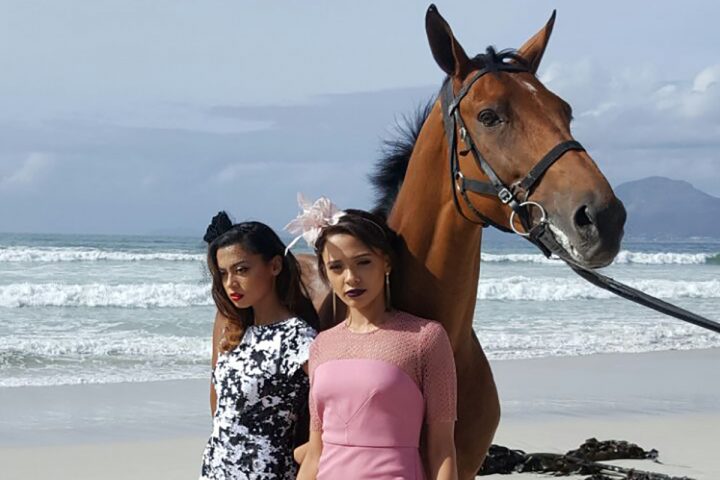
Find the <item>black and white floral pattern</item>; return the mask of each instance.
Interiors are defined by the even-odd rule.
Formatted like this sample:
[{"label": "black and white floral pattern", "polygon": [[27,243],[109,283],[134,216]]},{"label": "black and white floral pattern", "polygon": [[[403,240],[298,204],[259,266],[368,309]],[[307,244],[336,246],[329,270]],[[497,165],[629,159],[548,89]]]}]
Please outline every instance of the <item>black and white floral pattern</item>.
[{"label": "black and white floral pattern", "polygon": [[301,319],[292,318],[272,325],[249,327],[239,345],[233,350],[219,355],[213,374],[213,381],[217,395],[217,407],[213,424],[213,431],[203,455],[200,480],[275,480],[294,479],[298,471],[292,457],[293,430],[299,409],[307,399],[309,383],[302,366],[308,360],[309,346],[317,332]]}]

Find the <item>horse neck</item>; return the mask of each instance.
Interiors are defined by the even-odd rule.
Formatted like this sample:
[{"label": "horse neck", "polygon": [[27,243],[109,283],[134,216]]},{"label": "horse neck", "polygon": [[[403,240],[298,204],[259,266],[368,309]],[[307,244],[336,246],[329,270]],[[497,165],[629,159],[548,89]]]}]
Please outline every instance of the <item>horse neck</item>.
[{"label": "horse neck", "polygon": [[452,196],[448,155],[448,146],[443,129],[439,105],[436,104],[421,131],[414,148],[403,183],[387,222],[400,236],[404,243],[400,253],[402,268],[399,276],[400,284],[393,287],[393,297],[398,307],[420,316],[440,321],[445,327],[454,345],[462,338],[468,338],[468,330],[472,329],[480,262],[481,228],[461,217],[455,207]]}]

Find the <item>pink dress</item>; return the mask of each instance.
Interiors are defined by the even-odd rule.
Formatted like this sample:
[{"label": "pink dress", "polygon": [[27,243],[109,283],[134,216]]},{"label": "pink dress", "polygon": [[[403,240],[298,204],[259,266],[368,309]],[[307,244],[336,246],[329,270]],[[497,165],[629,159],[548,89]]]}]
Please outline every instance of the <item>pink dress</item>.
[{"label": "pink dress", "polygon": [[354,333],[343,323],[319,334],[311,346],[309,361],[311,430],[322,431],[323,448],[319,464],[317,479],[398,480],[422,480],[425,475],[418,448],[423,422],[454,422],[456,418],[456,376],[452,349],[446,333],[439,323],[419,318],[403,312],[397,312],[377,330],[367,333]]}]

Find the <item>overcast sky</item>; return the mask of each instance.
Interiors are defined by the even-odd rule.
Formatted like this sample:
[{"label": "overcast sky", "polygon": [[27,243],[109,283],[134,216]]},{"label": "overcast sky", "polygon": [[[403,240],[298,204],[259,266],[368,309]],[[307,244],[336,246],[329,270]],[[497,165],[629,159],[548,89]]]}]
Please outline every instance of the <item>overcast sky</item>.
[{"label": "overcast sky", "polygon": [[[366,177],[377,157],[381,139],[388,136],[394,120],[427,100],[438,89],[443,75],[432,59],[424,32],[425,1],[314,2],[114,0],[45,2],[0,2],[0,232],[118,233],[201,232],[217,209],[228,209],[236,219],[259,219],[279,228],[297,213],[296,192],[329,196],[342,207],[370,208],[373,195]],[[687,180],[708,193],[720,196],[720,2],[620,1],[597,2],[518,0],[437,1],[439,9],[469,53],[483,52],[487,45],[517,48],[543,25],[555,7],[559,17],[539,74],[545,84],[572,104],[575,112],[574,136],[584,144],[613,184],[657,174]]]}]

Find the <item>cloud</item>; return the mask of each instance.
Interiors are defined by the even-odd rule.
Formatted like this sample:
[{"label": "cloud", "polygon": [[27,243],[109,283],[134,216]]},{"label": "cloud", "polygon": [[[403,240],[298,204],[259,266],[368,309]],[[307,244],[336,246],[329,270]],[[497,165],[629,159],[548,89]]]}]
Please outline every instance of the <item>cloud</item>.
[{"label": "cloud", "polygon": [[12,190],[32,187],[45,178],[54,161],[53,155],[39,152],[34,152],[29,154],[19,167],[5,176],[0,177],[0,190]]},{"label": "cloud", "polygon": [[720,65],[714,65],[707,68],[700,72],[695,78],[693,84],[693,91],[698,92],[705,92],[712,86],[718,83],[718,80],[720,80]]},{"label": "cloud", "polygon": [[576,62],[548,64],[540,77],[549,88],[568,101],[577,113],[572,127],[574,136],[588,147],[590,153],[613,184],[650,175],[662,175],[685,180],[714,195],[720,195],[720,65],[712,64],[688,72],[680,78],[675,77],[679,72],[658,68],[652,64],[639,63],[622,67],[616,64],[609,66],[580,59]]},{"label": "cloud", "polygon": [[[707,133],[708,138],[720,119],[717,114],[720,109],[720,88],[717,84],[720,79],[720,65],[710,65],[686,80],[681,81],[665,79],[666,74],[649,65],[639,65],[626,67],[617,71],[604,68],[600,65],[591,65],[586,60],[572,64],[552,64],[540,77],[547,86],[571,102],[579,113],[578,117],[591,117],[581,122],[591,121],[598,125],[617,124],[617,119],[626,118],[646,126],[651,125],[659,140],[681,136],[688,130],[699,130]],[[622,130],[631,133],[635,132],[632,125],[618,125],[618,133]]]},{"label": "cloud", "polygon": [[[320,96],[303,103],[273,105],[221,104],[195,107],[196,112],[179,107],[177,120],[163,127],[166,110],[144,122],[131,115],[118,119],[60,119],[33,124],[7,125],[0,129],[0,158],[25,158],[11,168],[0,165],[0,182],[6,206],[0,205],[0,223],[11,229],[68,231],[145,232],[166,228],[204,226],[215,211],[227,208],[239,219],[256,218],[281,227],[295,214],[295,193],[301,190],[314,197],[327,194],[341,207],[371,208],[373,193],[367,178],[379,156],[380,141],[391,134],[393,122],[429,99],[437,91],[438,85],[423,87]],[[702,67],[680,79],[670,79],[650,64],[611,69],[585,59],[574,63],[550,63],[541,76],[549,87],[571,103],[576,113],[572,132],[584,144],[613,185],[654,174],[687,180],[711,194],[720,194],[720,133],[718,72],[715,66]],[[10,202],[25,188],[42,184],[43,202]],[[47,171],[52,171],[52,182],[42,183]],[[36,223],[17,224],[19,215]],[[23,152],[54,152],[50,154],[38,153],[25,157]],[[244,128],[252,123],[263,128]]]}]

